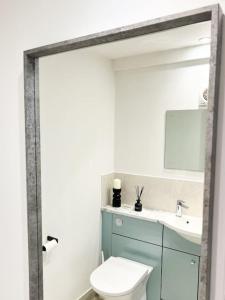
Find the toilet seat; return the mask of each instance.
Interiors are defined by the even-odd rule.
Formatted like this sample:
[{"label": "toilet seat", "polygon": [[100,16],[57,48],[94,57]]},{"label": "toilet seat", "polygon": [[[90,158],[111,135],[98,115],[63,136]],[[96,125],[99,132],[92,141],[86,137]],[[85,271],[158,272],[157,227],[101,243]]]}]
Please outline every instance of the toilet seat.
[{"label": "toilet seat", "polygon": [[101,265],[91,274],[90,281],[92,288],[98,293],[102,295],[109,296],[122,296],[131,293],[137,286],[153,269],[152,267],[120,257],[111,257]]}]

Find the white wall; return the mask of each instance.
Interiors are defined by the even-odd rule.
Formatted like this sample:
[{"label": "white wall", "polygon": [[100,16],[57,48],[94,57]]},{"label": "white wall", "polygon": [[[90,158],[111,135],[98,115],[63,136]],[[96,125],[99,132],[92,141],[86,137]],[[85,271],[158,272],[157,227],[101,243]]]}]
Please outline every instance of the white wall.
[{"label": "white wall", "polygon": [[[25,169],[24,117],[23,94],[23,50],[108,29],[191,9],[217,2],[213,0],[193,0],[189,1],[183,0],[158,1],[140,0],[115,0],[107,1],[99,0],[93,1],[87,0],[45,1],[23,0],[19,1],[11,0],[1,0],[0,34],[1,38],[0,59],[1,66],[0,71],[1,86],[0,91],[0,134],[1,138],[0,157],[0,191],[1,207],[0,214],[1,226],[0,232],[1,238],[7,246],[0,248],[0,264],[1,268],[0,279],[0,299],[11,300],[28,300],[28,270],[26,216]],[[225,109],[222,105],[220,112],[220,116],[218,146],[217,191],[215,207],[215,215],[213,265],[212,300],[224,300],[224,285],[223,276],[225,267],[221,262],[224,256],[224,210],[225,180],[224,176],[225,142],[225,125],[222,118]],[[221,90],[221,99],[225,100],[225,92]],[[219,2],[225,7],[225,0],[220,0]],[[222,84],[225,75],[223,71]]]},{"label": "white wall", "polygon": [[40,96],[41,140],[42,194],[43,229],[43,242],[45,242],[47,234],[59,238],[59,246],[46,257],[44,257],[44,294],[45,300],[78,299],[89,287],[89,276],[99,263],[101,223],[100,209],[101,205],[101,175],[113,172],[114,110],[114,76],[110,61],[92,54],[87,54],[82,50],[48,57],[40,59]]},{"label": "white wall", "polygon": [[[177,170],[164,170],[165,115],[167,110],[176,110],[199,109],[199,97],[201,89],[208,86],[209,67],[207,62],[203,63],[201,61],[176,63],[150,67],[145,67],[142,60],[141,68],[136,67],[135,69],[120,70],[115,73],[116,91],[115,152],[115,172],[144,175],[148,176],[157,177],[180,178],[194,180],[203,181],[203,173]],[[130,58],[132,64],[135,59]],[[161,56],[166,57],[163,51]],[[125,59],[127,66],[130,63]],[[177,57],[179,57],[178,51],[176,50]],[[146,66],[149,62],[146,58]],[[187,52],[192,51],[187,48]],[[120,64],[124,65],[120,59]],[[141,58],[135,60],[136,61],[141,60]]]}]

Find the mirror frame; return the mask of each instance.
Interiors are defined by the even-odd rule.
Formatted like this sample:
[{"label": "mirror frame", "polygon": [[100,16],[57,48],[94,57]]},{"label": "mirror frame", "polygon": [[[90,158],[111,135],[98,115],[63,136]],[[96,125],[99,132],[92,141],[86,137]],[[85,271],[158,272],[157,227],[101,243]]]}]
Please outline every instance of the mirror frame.
[{"label": "mirror frame", "polygon": [[24,52],[24,86],[25,108],[26,146],[26,166],[27,188],[27,211],[28,233],[29,259],[29,284],[30,300],[43,300],[43,272],[42,249],[42,223],[41,200],[41,168],[40,133],[39,100],[39,58],[41,57],[96,45],[117,41],[183,26],[206,21],[211,21],[211,50],[209,80],[209,91],[207,125],[206,143],[205,166],[204,200],[203,219],[203,229],[201,253],[199,287],[198,293],[199,295],[198,300],[210,300],[210,280],[212,237],[213,210],[214,196],[215,164],[217,127],[217,117],[219,90],[220,64],[222,33],[222,21],[223,15],[220,6],[218,4],[201,8],[140,23],[81,37],[29,50]]}]

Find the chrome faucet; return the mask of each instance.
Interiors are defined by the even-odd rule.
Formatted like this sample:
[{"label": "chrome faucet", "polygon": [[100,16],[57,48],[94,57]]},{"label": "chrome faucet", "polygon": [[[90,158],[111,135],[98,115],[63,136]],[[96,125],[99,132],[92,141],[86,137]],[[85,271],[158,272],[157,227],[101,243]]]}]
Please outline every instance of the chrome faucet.
[{"label": "chrome faucet", "polygon": [[176,216],[178,217],[182,217],[182,208],[187,208],[185,209],[190,208],[184,204],[186,202],[182,200],[177,200],[176,211]]}]

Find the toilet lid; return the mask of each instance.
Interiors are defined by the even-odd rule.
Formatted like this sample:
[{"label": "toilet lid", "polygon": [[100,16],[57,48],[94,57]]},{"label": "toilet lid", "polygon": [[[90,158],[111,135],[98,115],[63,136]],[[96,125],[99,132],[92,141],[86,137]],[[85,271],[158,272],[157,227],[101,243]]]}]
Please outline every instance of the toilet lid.
[{"label": "toilet lid", "polygon": [[101,265],[91,274],[90,281],[92,288],[98,293],[109,296],[120,296],[128,294],[135,289],[137,285],[141,282],[143,278],[153,270],[153,268],[149,266],[142,264],[126,259],[118,257],[111,257]]}]

